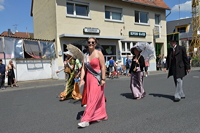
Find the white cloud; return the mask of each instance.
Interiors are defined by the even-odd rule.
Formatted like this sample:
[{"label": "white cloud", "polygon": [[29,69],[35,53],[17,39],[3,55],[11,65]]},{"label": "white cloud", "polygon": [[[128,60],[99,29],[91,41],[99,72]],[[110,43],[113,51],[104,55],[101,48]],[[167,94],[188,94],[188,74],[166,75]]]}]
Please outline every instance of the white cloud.
[{"label": "white cloud", "polygon": [[3,5],[0,5],[0,11],[4,10],[5,9]]},{"label": "white cloud", "polygon": [[4,0],[0,0],[0,4],[3,4],[4,2]]},{"label": "white cloud", "polygon": [[0,11],[1,11],[5,9],[3,5],[4,4],[4,0],[0,0]]},{"label": "white cloud", "polygon": [[186,2],[179,5],[175,5],[176,6],[172,7],[172,12],[176,12],[179,11],[179,7],[180,5],[180,11],[186,12],[190,11],[191,13],[192,9],[191,3],[193,2],[190,1],[186,1]]}]

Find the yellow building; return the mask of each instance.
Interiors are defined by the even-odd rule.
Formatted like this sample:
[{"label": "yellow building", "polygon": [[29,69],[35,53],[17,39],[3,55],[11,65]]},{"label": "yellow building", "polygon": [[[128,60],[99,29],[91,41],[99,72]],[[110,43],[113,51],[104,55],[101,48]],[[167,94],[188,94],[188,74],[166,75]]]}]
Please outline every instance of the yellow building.
[{"label": "yellow building", "polygon": [[[32,4],[31,15],[33,17],[34,29],[34,37],[37,38],[46,39],[50,40],[55,39],[58,58],[58,66],[59,68],[63,67],[63,59],[62,52],[65,51],[65,44],[84,41],[89,37],[96,37],[101,45],[102,45],[106,52],[104,54],[107,60],[109,56],[113,56],[115,60],[121,60],[123,63],[126,55],[130,55],[130,49],[136,42],[143,41],[152,43],[158,52],[165,55],[167,54],[166,26],[166,11],[171,9],[161,0],[92,0],[32,0]],[[155,61],[151,61],[150,70],[156,70],[156,65]],[[82,45],[77,45],[82,51],[85,46]]]}]

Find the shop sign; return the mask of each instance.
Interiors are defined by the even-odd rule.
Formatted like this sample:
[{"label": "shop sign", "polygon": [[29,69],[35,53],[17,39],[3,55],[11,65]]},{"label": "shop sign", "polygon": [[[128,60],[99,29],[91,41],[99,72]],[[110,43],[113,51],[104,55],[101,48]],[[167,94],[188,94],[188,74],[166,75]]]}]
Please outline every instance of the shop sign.
[{"label": "shop sign", "polygon": [[129,31],[129,36],[133,36],[142,37],[146,37],[146,32],[139,32],[133,31]]},{"label": "shop sign", "polygon": [[83,29],[84,34],[85,33],[89,33],[98,34],[100,33],[100,30],[97,28],[87,28],[87,27]]}]

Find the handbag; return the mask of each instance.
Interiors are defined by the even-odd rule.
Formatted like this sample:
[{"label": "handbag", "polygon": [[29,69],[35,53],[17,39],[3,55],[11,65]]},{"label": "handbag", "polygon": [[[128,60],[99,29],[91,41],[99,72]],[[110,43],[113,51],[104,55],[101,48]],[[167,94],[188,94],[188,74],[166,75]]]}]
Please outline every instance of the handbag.
[{"label": "handbag", "polygon": [[67,73],[71,73],[71,69],[69,67],[65,67],[64,72]]},{"label": "handbag", "polygon": [[[137,63],[133,69],[133,72],[136,72],[137,70]],[[139,60],[141,55],[138,57],[138,61]]]},{"label": "handbag", "polygon": [[10,70],[9,69],[8,74],[9,77],[13,75],[12,74]]}]

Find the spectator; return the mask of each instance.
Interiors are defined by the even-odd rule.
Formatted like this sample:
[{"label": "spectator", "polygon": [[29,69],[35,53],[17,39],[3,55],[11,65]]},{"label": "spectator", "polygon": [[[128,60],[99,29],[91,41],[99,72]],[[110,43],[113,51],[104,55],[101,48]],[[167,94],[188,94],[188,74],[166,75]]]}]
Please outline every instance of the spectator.
[{"label": "spectator", "polygon": [[162,55],[158,55],[156,59],[156,63],[157,71],[161,70],[162,72]]},{"label": "spectator", "polygon": [[130,60],[128,55],[127,54],[126,63],[126,75],[127,77],[131,64],[131,58]]},{"label": "spectator", "polygon": [[149,59],[145,59],[145,76],[147,77],[149,73],[148,72],[149,63]]},{"label": "spectator", "polygon": [[115,60],[114,62],[113,57],[110,57],[109,64],[109,78],[110,78],[112,73],[114,70]]},{"label": "spectator", "polygon": [[166,59],[168,57],[165,56],[162,62],[163,66],[163,71],[166,72],[166,66],[167,68]]},{"label": "spectator", "polygon": [[4,83],[5,85],[5,76],[6,68],[2,61],[2,59],[0,59],[0,89],[4,90],[5,88]]},{"label": "spectator", "polygon": [[10,60],[8,66],[7,64],[6,68],[8,79],[8,85],[10,85],[10,87],[14,87],[12,86],[18,87],[18,86],[15,76],[14,69],[16,69],[16,67],[14,65],[12,60]]},{"label": "spectator", "polygon": [[191,68],[192,60],[190,54],[187,55],[187,56],[189,63],[189,64]]}]

